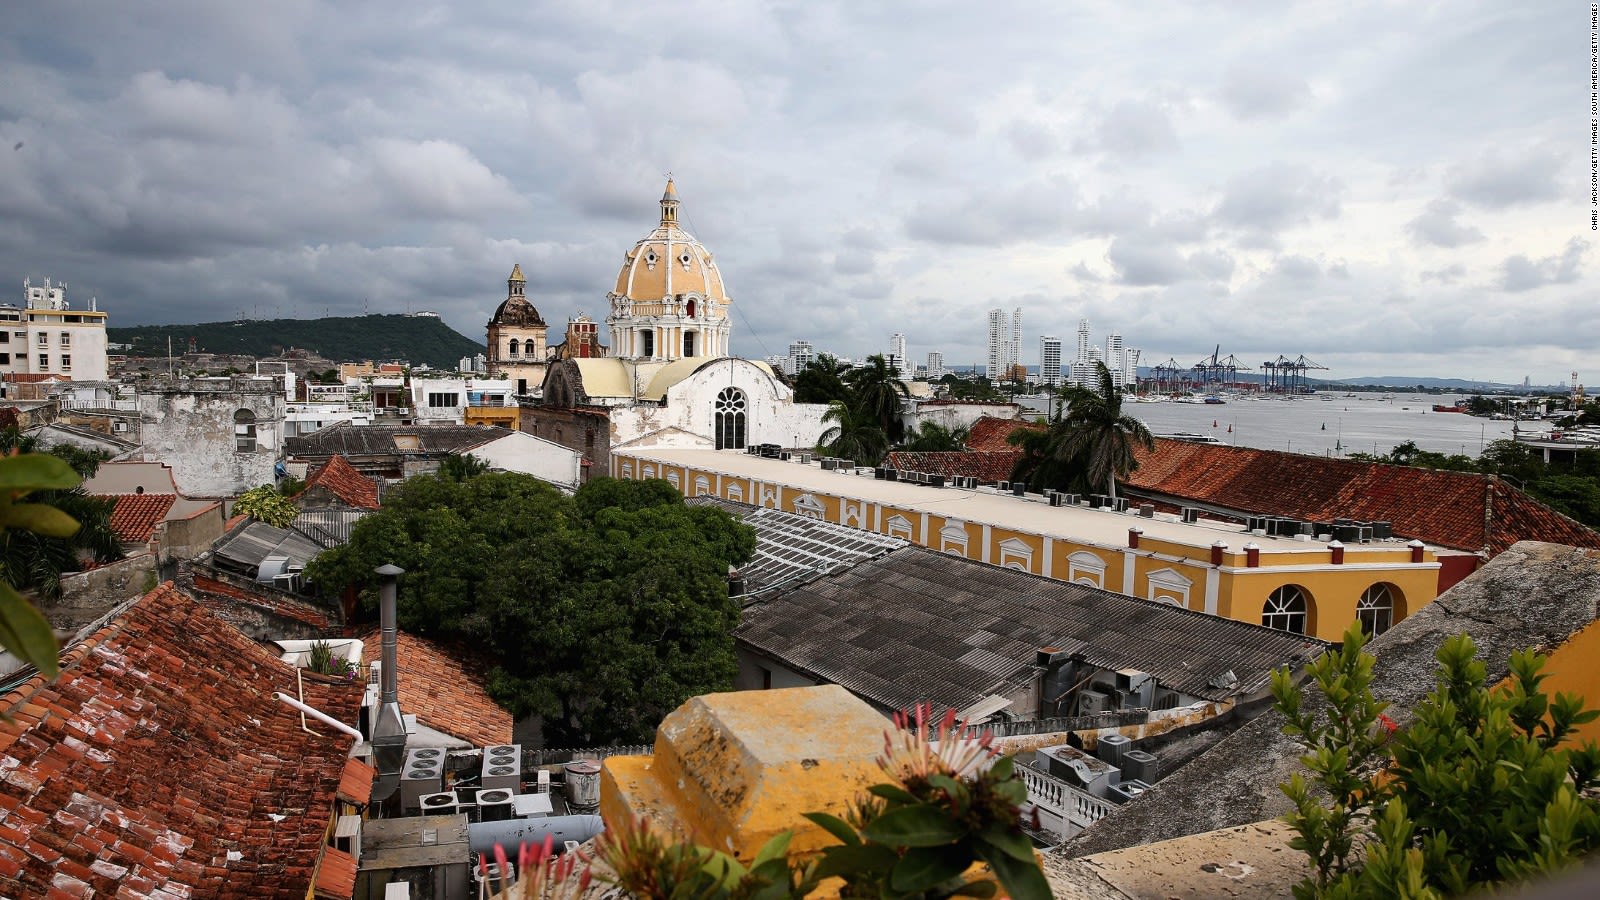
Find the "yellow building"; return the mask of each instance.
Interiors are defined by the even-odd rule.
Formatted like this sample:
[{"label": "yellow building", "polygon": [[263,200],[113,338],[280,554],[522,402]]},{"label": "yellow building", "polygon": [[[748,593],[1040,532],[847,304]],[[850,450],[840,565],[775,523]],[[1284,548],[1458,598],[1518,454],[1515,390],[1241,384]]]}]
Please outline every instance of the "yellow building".
[{"label": "yellow building", "polygon": [[1076,506],[1052,506],[1036,495],[1021,498],[989,488],[940,487],[875,478],[872,470],[827,470],[816,462],[800,463],[703,448],[617,447],[612,456],[612,475],[625,479],[663,478],[688,496],[706,495],[795,513],[900,538],[928,548],[1040,575],[1334,641],[1359,617],[1377,633],[1434,599],[1438,591],[1439,564],[1434,550],[1416,542],[1383,541],[1350,545],[1251,534],[1236,525],[1204,519],[1189,525],[1166,513],[1149,516]]}]

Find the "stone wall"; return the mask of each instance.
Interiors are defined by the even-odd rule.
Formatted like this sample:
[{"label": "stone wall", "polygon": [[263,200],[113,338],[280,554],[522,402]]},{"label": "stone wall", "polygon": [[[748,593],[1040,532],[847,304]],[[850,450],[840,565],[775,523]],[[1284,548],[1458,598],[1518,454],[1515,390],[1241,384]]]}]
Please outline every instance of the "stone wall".
[{"label": "stone wall", "polygon": [[[276,379],[195,379],[191,382],[139,394],[139,440],[144,448],[144,459],[171,464],[175,481],[181,493],[193,497],[231,497],[258,485],[275,483],[274,465],[281,451],[285,398]],[[242,451],[236,448],[235,413],[246,409],[254,416],[255,438],[254,449]]]},{"label": "stone wall", "polygon": [[166,521],[162,527],[162,536],[160,540],[162,562],[166,563],[175,560],[190,559],[207,551],[224,534],[226,523],[223,504],[218,503],[185,519]]},{"label": "stone wall", "polygon": [[571,449],[580,454],[586,463],[587,477],[608,473],[610,468],[611,428],[607,415],[602,411],[590,408],[574,408],[523,404],[519,430]]},{"label": "stone wall", "polygon": [[62,592],[60,599],[53,603],[40,605],[41,611],[54,629],[73,633],[105,614],[114,606],[143,595],[155,586],[157,561],[153,554],[142,552],[88,571],[64,575],[61,580]]}]

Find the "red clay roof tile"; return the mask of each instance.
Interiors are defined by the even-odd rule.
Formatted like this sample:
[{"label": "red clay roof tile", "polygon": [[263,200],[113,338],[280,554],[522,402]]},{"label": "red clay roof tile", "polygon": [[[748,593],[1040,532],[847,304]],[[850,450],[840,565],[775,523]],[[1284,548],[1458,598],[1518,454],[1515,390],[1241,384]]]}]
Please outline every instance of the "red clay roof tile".
[{"label": "red clay roof tile", "polygon": [[[96,896],[150,895],[302,898],[312,889],[315,865],[327,832],[352,740],[328,729],[302,730],[298,713],[273,697],[274,690],[295,691],[292,669],[168,583],[151,592],[102,629],[64,652],[60,678],[49,684],[36,675],[0,698],[0,710],[11,716],[0,727],[9,744],[0,754],[0,811],[0,895],[45,896],[66,876]],[[361,689],[309,683],[305,701],[345,721],[355,720]]]},{"label": "red clay roof tile", "polygon": [[1519,540],[1531,539],[1591,548],[1600,547],[1600,534],[1560,514],[1499,479],[1481,474],[1443,471],[1271,451],[1157,439],[1155,451],[1138,451],[1139,465],[1126,481],[1130,492],[1163,495],[1257,515],[1284,515],[1318,522],[1343,517],[1364,521],[1391,521],[1395,534],[1452,549],[1498,553]]},{"label": "red clay roof tile", "polygon": [[952,476],[957,475],[975,477],[980,481],[989,482],[1009,479],[1013,468],[1021,455],[1021,451],[1013,449],[999,451],[947,452],[928,452],[898,451],[888,454],[883,465],[901,470],[923,472]]},{"label": "red clay roof tile", "polygon": [[110,495],[115,501],[110,520],[111,528],[124,543],[145,543],[151,539],[157,526],[164,520],[177,499],[175,494],[120,494]]},{"label": "red clay roof tile", "polygon": [[323,492],[340,502],[353,507],[365,509],[376,509],[380,506],[377,483],[357,471],[343,456],[335,455],[309,476],[302,491],[295,498],[314,497]]},{"label": "red clay roof tile", "polygon": [[1013,452],[1017,449],[1006,441],[1010,434],[1018,428],[1038,428],[1036,424],[1019,419],[1007,419],[985,416],[979,419],[970,427],[966,445],[972,451]]},{"label": "red clay roof tile", "polygon": [[314,886],[314,896],[318,898],[330,898],[330,900],[349,900],[353,897],[358,866],[354,856],[332,847],[328,847],[324,849]]},{"label": "red clay roof tile", "polygon": [[[397,641],[397,675],[400,704],[404,712],[417,715],[419,723],[480,747],[512,742],[513,716],[489,697],[484,667],[467,653],[452,650],[431,640],[400,632]],[[378,627],[374,625],[355,635],[372,647],[377,647],[381,639]]]}]

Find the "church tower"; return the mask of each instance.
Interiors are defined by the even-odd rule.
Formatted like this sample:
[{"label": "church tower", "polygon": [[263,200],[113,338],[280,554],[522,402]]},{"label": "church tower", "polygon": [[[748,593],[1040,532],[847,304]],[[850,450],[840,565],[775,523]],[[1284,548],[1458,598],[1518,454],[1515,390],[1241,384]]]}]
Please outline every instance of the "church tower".
[{"label": "church tower", "polygon": [[729,300],[711,253],[679,224],[679,202],[673,181],[669,178],[660,202],[660,224],[627,252],[613,291],[608,296],[611,311],[606,320],[613,356],[642,361],[670,362],[687,358],[714,358],[728,355],[730,323],[728,316]]},{"label": "church tower", "polygon": [[526,281],[519,264],[515,264],[508,281],[508,294],[487,325],[487,368],[489,377],[511,379],[516,383],[517,395],[527,395],[538,389],[542,382],[546,366],[547,347],[546,342],[547,326],[538,312],[525,296]]}]

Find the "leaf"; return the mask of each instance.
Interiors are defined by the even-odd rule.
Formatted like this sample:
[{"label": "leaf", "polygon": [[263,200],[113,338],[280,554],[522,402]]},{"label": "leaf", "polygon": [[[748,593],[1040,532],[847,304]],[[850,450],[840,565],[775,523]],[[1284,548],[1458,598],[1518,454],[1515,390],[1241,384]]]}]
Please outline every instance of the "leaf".
[{"label": "leaf", "polygon": [[909,893],[920,893],[958,876],[971,864],[964,854],[954,853],[943,847],[918,847],[910,850],[897,862],[891,872],[889,882],[894,890]]},{"label": "leaf", "polygon": [[1019,861],[1030,862],[1034,860],[1034,851],[1031,841],[1019,831],[1012,831],[1007,824],[995,822],[986,827],[977,835],[980,841],[998,849]]},{"label": "leaf", "polygon": [[1051,900],[1052,895],[1049,885],[1036,861],[1023,862],[1012,858],[1009,854],[992,850],[985,844],[979,843],[975,848],[977,853],[990,866],[1009,895],[1016,900]]},{"label": "leaf", "polygon": [[860,840],[855,831],[847,822],[831,814],[820,812],[804,813],[803,817],[813,822],[846,845],[860,845]]},{"label": "leaf", "polygon": [[868,840],[893,847],[928,847],[950,844],[962,838],[967,831],[957,822],[952,820],[947,813],[934,806],[919,804],[890,810],[879,816],[861,830]]},{"label": "leaf", "polygon": [[56,456],[49,454],[31,453],[0,459],[0,491],[24,492],[45,489],[69,489],[80,484],[81,479],[68,463]]},{"label": "leaf", "polygon": [[1006,781],[1013,777],[1015,760],[1014,756],[1001,756],[989,769],[989,777],[994,781]]},{"label": "leaf", "polygon": [[888,847],[877,845],[860,844],[855,845],[828,847],[823,852],[823,856],[813,875],[819,880],[831,877],[845,877],[855,875],[875,874],[879,876],[886,875],[898,861],[898,856]]},{"label": "leaf", "polygon": [[44,504],[22,503],[8,506],[3,508],[4,527],[20,529],[48,537],[67,538],[77,533],[81,526],[79,522],[56,507]]},{"label": "leaf", "polygon": [[916,804],[921,802],[918,798],[902,788],[895,785],[885,784],[877,784],[869,787],[867,792],[884,799],[905,804]]},{"label": "leaf", "polygon": [[774,836],[763,845],[750,865],[752,870],[771,860],[783,858],[794,832],[786,830]]},{"label": "leaf", "polygon": [[36,608],[7,584],[0,582],[0,643],[20,659],[35,666],[39,672],[49,678],[54,678],[59,672],[59,648],[52,628]]}]

